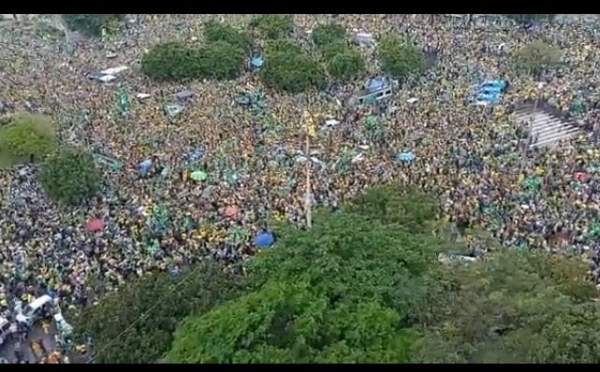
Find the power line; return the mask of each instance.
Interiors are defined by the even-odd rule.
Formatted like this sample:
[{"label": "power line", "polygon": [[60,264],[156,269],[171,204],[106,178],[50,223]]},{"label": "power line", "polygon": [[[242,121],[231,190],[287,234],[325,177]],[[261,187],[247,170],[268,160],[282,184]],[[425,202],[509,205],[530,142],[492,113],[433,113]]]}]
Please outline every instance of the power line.
[{"label": "power line", "polygon": [[[123,335],[133,328],[139,321],[146,319],[148,315],[150,315],[151,311],[155,309],[162,302],[159,298],[150,308],[134,321],[111,341],[101,349],[97,352],[93,353],[96,354],[90,359],[88,363],[92,363],[96,360],[97,356],[110,347],[115,341],[120,339]],[[203,268],[201,264],[198,264],[186,277],[179,282],[174,285],[172,289],[173,290],[177,289],[179,285],[185,283],[189,278],[193,277],[196,270]]]}]

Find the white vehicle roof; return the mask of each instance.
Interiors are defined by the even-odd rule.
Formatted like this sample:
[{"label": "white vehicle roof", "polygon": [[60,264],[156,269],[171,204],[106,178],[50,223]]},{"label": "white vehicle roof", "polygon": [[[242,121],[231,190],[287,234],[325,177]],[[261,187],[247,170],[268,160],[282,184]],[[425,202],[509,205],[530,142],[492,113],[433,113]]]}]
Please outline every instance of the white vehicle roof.
[{"label": "white vehicle roof", "polygon": [[41,307],[45,305],[47,303],[52,301],[52,297],[51,297],[48,295],[44,295],[36,299],[27,306],[31,307],[34,310],[36,310]]}]

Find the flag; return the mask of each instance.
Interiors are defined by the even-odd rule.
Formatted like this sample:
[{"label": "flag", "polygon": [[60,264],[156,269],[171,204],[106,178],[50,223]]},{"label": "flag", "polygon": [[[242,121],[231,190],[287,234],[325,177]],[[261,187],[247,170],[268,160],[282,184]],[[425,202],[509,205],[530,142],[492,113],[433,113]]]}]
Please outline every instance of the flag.
[{"label": "flag", "polygon": [[305,110],[303,115],[304,117],[306,130],[308,135],[311,137],[316,137],[316,124],[314,118],[309,112]]},{"label": "flag", "polygon": [[128,93],[126,89],[125,88],[121,88],[118,93],[117,98],[117,107],[121,115],[125,115],[129,112],[130,106],[130,102]]}]

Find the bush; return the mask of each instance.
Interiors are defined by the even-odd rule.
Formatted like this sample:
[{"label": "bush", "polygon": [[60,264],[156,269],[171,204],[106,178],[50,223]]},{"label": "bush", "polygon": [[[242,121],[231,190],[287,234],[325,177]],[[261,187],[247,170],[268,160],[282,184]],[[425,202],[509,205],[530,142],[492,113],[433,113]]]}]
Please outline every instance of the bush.
[{"label": "bush", "polygon": [[63,18],[68,28],[73,31],[77,31],[87,36],[100,36],[102,32],[103,27],[112,20],[116,19],[121,20],[124,15],[114,14],[63,14]]},{"label": "bush", "polygon": [[300,47],[288,42],[279,41],[268,46],[266,52],[266,64],[261,73],[262,78],[267,86],[286,91],[290,93],[298,93],[306,91],[311,87],[322,88],[325,83],[325,74],[323,69],[320,64],[310,58]]},{"label": "bush", "polygon": [[291,15],[261,15],[252,20],[250,25],[258,30],[264,37],[272,39],[282,38],[288,36],[293,31],[294,25],[293,19]]},{"label": "bush", "polygon": [[327,62],[331,61],[333,58],[339,54],[343,54],[350,49],[347,42],[343,40],[338,40],[324,46],[319,50],[324,61]]},{"label": "bush", "polygon": [[327,70],[334,79],[345,81],[358,77],[365,72],[365,65],[360,52],[354,49],[347,48],[347,49],[333,56],[327,63]]},{"label": "bush", "polygon": [[206,41],[209,42],[223,41],[228,43],[247,52],[252,47],[252,42],[249,36],[245,33],[239,31],[230,25],[226,25],[215,20],[211,20],[204,25],[204,33]]},{"label": "bush", "polygon": [[535,41],[519,49],[515,55],[515,61],[518,68],[532,74],[537,77],[545,70],[556,66],[560,63],[561,57],[561,52],[559,48],[545,43],[541,41]]},{"label": "bush", "polygon": [[312,39],[315,44],[319,47],[323,47],[335,42],[344,41],[346,37],[346,32],[344,27],[340,25],[336,24],[328,24],[326,25],[320,25],[315,28],[312,33]]},{"label": "bush", "polygon": [[101,176],[94,163],[92,156],[79,150],[68,149],[53,154],[49,156],[44,164],[41,175],[41,183],[50,197],[59,202],[72,205],[78,205],[96,194],[99,189],[101,180]]},{"label": "bush", "polygon": [[7,126],[0,128],[0,153],[16,161],[41,160],[48,154],[54,151],[57,145],[55,132],[49,117],[38,115],[22,114],[13,118]]},{"label": "bush", "polygon": [[237,78],[242,72],[246,55],[243,49],[232,45],[224,41],[215,41],[207,45],[199,51],[200,64],[200,69],[199,73],[201,78],[210,78],[218,80],[228,80]]},{"label": "bush", "polygon": [[383,71],[398,79],[404,79],[413,74],[419,74],[423,72],[425,64],[425,57],[423,51],[413,45],[402,41],[398,37],[389,36],[382,39],[379,48],[379,56]]},{"label": "bush", "polygon": [[[78,339],[83,339],[88,335],[92,337],[96,352],[96,363],[156,363],[170,348],[176,326],[184,318],[190,314],[201,314],[233,296],[242,284],[242,278],[224,272],[213,260],[196,264],[190,271],[175,279],[167,273],[150,273],[122,287],[119,291],[104,298],[95,306],[86,309],[76,317],[74,323]],[[125,334],[120,334],[135,321],[148,312],[148,316],[141,320]]]},{"label": "bush", "polygon": [[200,62],[200,55],[198,50],[190,48],[178,42],[166,42],[168,43],[159,44],[155,46],[147,53],[142,57],[141,65],[143,73],[155,80],[181,80],[192,79],[200,77],[202,69]]},{"label": "bush", "polygon": [[238,77],[243,68],[243,63],[246,55],[243,49],[232,45],[227,42],[221,40],[212,42],[201,48],[190,48],[180,43],[172,42],[157,45],[142,58],[142,71],[150,77],[156,80],[181,80],[211,78],[220,80],[225,79],[232,79]]}]

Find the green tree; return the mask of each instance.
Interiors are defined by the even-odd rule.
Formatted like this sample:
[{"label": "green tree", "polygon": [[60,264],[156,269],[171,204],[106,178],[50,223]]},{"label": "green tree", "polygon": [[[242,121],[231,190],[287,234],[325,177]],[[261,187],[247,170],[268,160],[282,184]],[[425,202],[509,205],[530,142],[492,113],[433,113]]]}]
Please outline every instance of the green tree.
[{"label": "green tree", "polygon": [[422,73],[425,67],[425,57],[423,51],[419,48],[394,36],[386,36],[381,40],[379,48],[379,56],[383,71],[398,79],[405,79],[410,75]]},{"label": "green tree", "polygon": [[294,22],[291,15],[281,15],[268,14],[264,15],[261,15],[255,18],[251,21],[250,26],[258,30],[265,38],[272,39],[285,38],[291,34],[294,28]]},{"label": "green tree", "polygon": [[332,23],[328,24],[319,25],[314,28],[312,32],[312,39],[316,46],[323,47],[336,42],[343,41],[346,39],[346,29],[341,25]]},{"label": "green tree", "polygon": [[20,114],[12,118],[8,124],[0,128],[0,155],[10,159],[10,163],[32,160],[37,161],[42,160],[48,154],[55,150],[57,145],[56,136],[54,128],[50,118],[42,115]]},{"label": "green tree", "polygon": [[336,55],[327,62],[327,71],[334,79],[344,81],[351,80],[360,76],[365,72],[365,66],[363,58],[358,50],[348,48],[348,49]]},{"label": "green tree", "polygon": [[559,48],[538,40],[539,41],[534,41],[518,50],[515,55],[515,61],[517,68],[527,72],[537,77],[538,77],[546,70],[557,66],[561,60],[561,52]]},{"label": "green tree", "polygon": [[94,342],[95,361],[99,363],[156,363],[169,350],[177,324],[189,314],[202,314],[214,306],[232,297],[243,285],[243,278],[233,274],[225,273],[220,265],[212,261],[205,261],[194,266],[178,278],[174,278],[163,272],[150,273],[133,281],[116,292],[102,299],[97,305],[84,309],[75,319],[74,323],[78,339],[83,339],[87,336],[91,336]]},{"label": "green tree", "polygon": [[[400,218],[392,216],[408,212],[400,205],[407,202],[400,196],[387,196],[398,191],[394,189],[374,190],[351,207],[338,212],[319,211],[315,214],[314,225],[310,231],[299,230],[289,225],[278,226],[281,237],[274,249],[260,254],[249,266],[249,293],[205,314],[191,317],[178,329],[171,351],[167,355],[167,361],[192,363],[205,362],[407,362],[419,338],[419,332],[414,329],[417,311],[426,297],[428,283],[426,273],[435,264],[438,251],[442,249],[439,240],[428,234],[410,231],[404,226],[394,222]],[[361,212],[374,210],[382,203],[387,206],[385,216]],[[377,195],[388,197],[383,202]]]},{"label": "green tree", "polygon": [[122,20],[123,15],[115,14],[62,14],[63,18],[68,28],[73,31],[77,31],[87,36],[91,36],[95,37],[100,36],[102,32],[102,28],[114,19]]},{"label": "green tree", "polygon": [[325,85],[325,74],[323,69],[320,64],[315,61],[298,46],[288,41],[279,40],[271,43],[267,46],[265,67],[261,71],[261,75],[266,85],[270,87],[286,91],[293,94],[303,92],[312,87],[321,88]]},{"label": "green tree", "polygon": [[[489,256],[486,260],[468,265],[452,265],[440,268],[436,286],[430,286],[428,310],[423,311],[424,339],[417,360],[429,362],[489,362],[504,363],[527,362],[598,362],[595,346],[587,346],[577,351],[578,346],[600,337],[600,333],[594,330],[600,318],[600,308],[594,299],[598,294],[592,282],[586,275],[587,268],[579,258],[562,257],[541,253],[503,251]],[[583,336],[582,329],[589,329],[589,334]]]},{"label": "green tree", "polygon": [[245,51],[249,51],[252,45],[252,39],[245,33],[240,31],[229,25],[224,24],[215,20],[211,20],[204,25],[204,34],[206,41],[210,42],[223,41]]},{"label": "green tree", "polygon": [[209,79],[224,80],[233,79],[239,76],[243,69],[243,63],[246,55],[243,49],[222,40],[215,40],[200,48],[191,48],[176,42],[170,42],[157,45],[142,58],[142,71],[154,80],[172,80],[176,81],[194,79]]},{"label": "green tree", "polygon": [[82,151],[73,149],[67,149],[55,153],[49,156],[43,165],[41,176],[41,182],[44,188],[50,197],[62,203],[73,205],[80,204],[96,194],[98,192],[102,178],[100,173],[95,166],[92,156]]},{"label": "green tree", "polygon": [[555,15],[553,14],[508,14],[504,15],[520,23],[527,23],[537,21],[552,21]]},{"label": "green tree", "polygon": [[182,80],[198,78],[201,75],[202,67],[200,63],[200,55],[198,50],[188,47],[183,44],[176,42],[167,42],[155,46],[147,53],[143,57],[141,63],[142,72],[154,80]]},{"label": "green tree", "polygon": [[237,78],[241,73],[246,55],[243,49],[223,41],[215,41],[208,44],[200,50],[199,56],[200,60],[200,74],[202,78],[209,78],[219,80],[228,80]]}]

